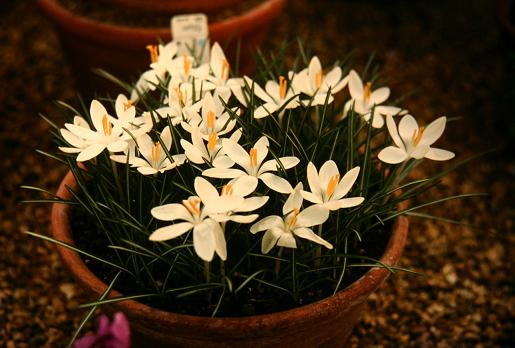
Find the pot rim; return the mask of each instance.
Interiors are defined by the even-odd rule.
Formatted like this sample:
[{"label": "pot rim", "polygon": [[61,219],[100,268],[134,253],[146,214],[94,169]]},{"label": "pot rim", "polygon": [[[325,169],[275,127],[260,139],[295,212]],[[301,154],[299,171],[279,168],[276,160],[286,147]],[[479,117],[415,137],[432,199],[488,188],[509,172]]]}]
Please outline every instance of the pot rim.
[{"label": "pot rim", "polygon": [[[59,4],[58,0],[38,0],[38,4],[42,11],[55,22],[55,24],[69,32],[88,40],[121,47],[134,48],[154,42],[159,38],[166,41],[171,40],[171,33],[169,27],[164,27],[147,28],[123,26],[101,22],[75,14]],[[210,40],[215,41],[231,38],[227,33],[235,33],[234,37],[243,35],[269,23],[278,16],[287,0],[266,0],[259,5],[239,14],[220,21],[209,24]]]},{"label": "pot rim", "polygon": [[[307,322],[334,315],[347,306],[353,306],[362,302],[389,277],[389,271],[383,267],[373,267],[360,278],[334,295],[306,305],[279,312],[241,317],[203,317],[164,311],[133,300],[127,300],[114,303],[118,310],[122,310],[127,314],[137,312],[139,317],[148,322],[158,322],[187,330],[197,327],[204,331],[217,333],[222,329],[227,332],[241,332],[242,328],[260,330],[277,327],[282,325],[286,326],[291,325],[292,321],[299,323]],[[98,295],[102,294],[108,286],[94,275],[77,253],[63,246],[56,245],[57,249],[65,265],[77,281]],[[392,232],[384,253],[380,259],[382,263],[392,266],[399,260],[406,242],[408,227],[408,218],[401,215],[395,219]],[[51,216],[52,234],[54,239],[74,245],[69,218],[72,206],[64,203],[53,203]],[[73,197],[67,188],[77,189],[77,184],[73,174],[70,170],[61,182],[57,192],[58,197],[65,200],[69,200]],[[112,298],[121,295],[118,291],[112,290],[108,297]],[[399,206],[403,209],[406,205],[406,201]]]}]

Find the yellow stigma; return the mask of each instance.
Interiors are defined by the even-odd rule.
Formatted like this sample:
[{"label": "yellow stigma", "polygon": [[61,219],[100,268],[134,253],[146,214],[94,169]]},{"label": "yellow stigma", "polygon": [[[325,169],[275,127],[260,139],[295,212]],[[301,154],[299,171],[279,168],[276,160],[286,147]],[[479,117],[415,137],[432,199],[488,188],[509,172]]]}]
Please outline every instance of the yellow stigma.
[{"label": "yellow stigma", "polygon": [[157,142],[152,146],[151,153],[151,159],[153,163],[155,163],[159,160],[160,150],[160,146],[159,142]]},{"label": "yellow stigma", "polygon": [[227,80],[229,75],[229,68],[230,66],[227,60],[225,58],[222,63],[221,73],[221,77],[223,80]]},{"label": "yellow stigma", "polygon": [[371,94],[372,83],[370,81],[365,84],[365,85],[363,93],[365,102],[368,102]]},{"label": "yellow stigma", "polygon": [[108,122],[107,116],[105,113],[102,118],[102,124],[105,137],[106,136],[110,136],[112,133],[112,124],[109,120]]},{"label": "yellow stigma", "polygon": [[422,137],[425,130],[425,127],[419,127],[421,128],[417,131],[418,130],[414,130],[412,137],[412,141],[415,146],[418,145]]},{"label": "yellow stigma", "polygon": [[149,51],[151,63],[154,63],[158,61],[159,52],[158,51],[158,46],[156,45],[147,45],[146,48]]},{"label": "yellow stigma", "polygon": [[318,89],[320,88],[322,83],[322,79],[323,75],[322,74],[322,70],[320,70],[316,73],[315,80],[316,88]]},{"label": "yellow stigma", "polygon": [[233,186],[230,184],[228,184],[222,187],[221,196],[227,195],[229,196],[233,194]]},{"label": "yellow stigma", "polygon": [[185,74],[188,75],[190,74],[191,64],[191,63],[186,54],[184,54],[183,57],[183,66]]},{"label": "yellow stigma", "polygon": [[183,204],[189,212],[193,215],[200,215],[200,203],[201,203],[200,199],[196,198],[192,198],[192,199],[182,201]]},{"label": "yellow stigma", "polygon": [[213,151],[215,148],[218,137],[216,132],[209,134],[208,145],[208,149],[211,151]]},{"label": "yellow stigma", "polygon": [[330,178],[330,179],[326,189],[326,193],[328,198],[332,196],[339,181],[340,175],[338,174],[335,175]]},{"label": "yellow stigma", "polygon": [[213,111],[209,111],[207,115],[207,125],[210,129],[214,128],[215,124],[215,115]]},{"label": "yellow stigma", "polygon": [[290,218],[288,222],[288,226],[291,228],[292,227],[297,223],[299,212],[300,212],[298,208],[294,208],[292,214],[293,214]]},{"label": "yellow stigma", "polygon": [[256,167],[257,165],[257,150],[256,148],[252,148],[249,152],[250,160],[250,164],[252,167]]},{"label": "yellow stigma", "polygon": [[130,108],[133,106],[131,105],[133,105],[131,100],[129,100],[125,103],[123,103],[124,107],[124,111],[126,111]]},{"label": "yellow stigma", "polygon": [[284,99],[286,95],[287,89],[287,81],[283,76],[279,76],[279,95],[281,99]]},{"label": "yellow stigma", "polygon": [[184,106],[185,104],[185,97],[183,93],[182,92],[179,87],[175,87],[174,89],[179,100],[179,104],[180,102],[181,106]]}]

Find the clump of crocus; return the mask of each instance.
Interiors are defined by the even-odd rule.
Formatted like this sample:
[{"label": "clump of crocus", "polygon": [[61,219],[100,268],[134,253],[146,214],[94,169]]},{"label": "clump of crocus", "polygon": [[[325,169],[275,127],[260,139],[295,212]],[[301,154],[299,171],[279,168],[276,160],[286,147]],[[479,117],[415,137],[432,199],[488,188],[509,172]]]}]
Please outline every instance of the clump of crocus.
[{"label": "clump of crocus", "polygon": [[131,348],[131,338],[129,322],[122,312],[116,312],[111,323],[106,315],[102,315],[99,319],[98,328],[96,333],[86,335],[75,341],[74,348]]}]

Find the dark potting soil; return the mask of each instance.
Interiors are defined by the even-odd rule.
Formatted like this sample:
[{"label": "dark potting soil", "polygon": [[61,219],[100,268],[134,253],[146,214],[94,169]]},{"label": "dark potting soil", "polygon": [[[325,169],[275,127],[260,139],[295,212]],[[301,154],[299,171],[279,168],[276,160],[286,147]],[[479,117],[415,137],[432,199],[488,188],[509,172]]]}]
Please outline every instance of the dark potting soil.
[{"label": "dark potting soil", "polygon": [[[286,310],[318,301],[332,295],[335,286],[333,281],[322,281],[313,288],[300,293],[297,301],[288,295],[284,295],[279,291],[274,292],[268,287],[254,283],[235,295],[226,290],[216,316],[221,317],[235,317],[271,313]],[[137,300],[152,307],[177,313],[202,316],[211,316],[217,305],[222,289],[216,289],[209,292],[203,291],[196,294],[180,298],[170,294],[163,297],[154,297],[144,298]],[[91,217],[86,212],[75,208],[72,212],[71,225],[75,241],[78,248],[98,257],[117,263],[113,249],[106,246],[110,244],[105,234],[96,227]],[[362,255],[376,259],[380,258],[384,251],[390,235],[392,224],[388,224],[384,229],[378,229],[373,233],[367,234],[364,238],[363,243],[349,247],[349,254]],[[144,283],[136,283],[133,278],[123,272],[113,288],[126,295],[135,295],[156,292],[151,282]],[[116,269],[94,259],[80,255],[86,264],[104,283],[109,284],[117,273]],[[346,269],[343,284],[339,289],[343,289],[361,277],[368,271],[370,267],[350,267]],[[233,282],[242,281],[246,278],[239,278],[237,272],[231,276]],[[229,251],[229,259],[226,263],[227,269],[230,269],[230,246]],[[163,267],[161,275],[165,277],[168,269]],[[234,283],[234,288],[238,287],[240,283]],[[172,260],[174,255],[168,255]],[[368,260],[362,263],[370,263]],[[217,263],[215,259],[213,264]],[[187,286],[192,284],[183,284]]]},{"label": "dark potting soil", "polygon": [[[134,27],[155,28],[170,27],[170,19],[175,14],[164,13],[148,12],[115,5],[105,1],[71,0],[58,0],[64,7],[72,12],[84,17],[90,18],[97,21],[121,26]],[[247,0],[240,1],[234,6],[222,9],[216,12],[208,14],[208,22],[212,23],[224,20],[231,17],[247,11],[261,4],[263,0]]]}]

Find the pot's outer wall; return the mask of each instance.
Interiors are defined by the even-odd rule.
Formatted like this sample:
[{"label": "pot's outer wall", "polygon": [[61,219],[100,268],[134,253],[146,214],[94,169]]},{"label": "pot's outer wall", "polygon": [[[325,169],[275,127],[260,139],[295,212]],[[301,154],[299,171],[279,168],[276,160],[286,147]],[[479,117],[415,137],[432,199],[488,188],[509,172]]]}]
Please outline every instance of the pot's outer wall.
[{"label": "pot's outer wall", "polygon": [[[57,29],[63,50],[67,57],[77,81],[79,90],[87,97],[92,97],[97,93],[122,93],[127,91],[109,81],[93,73],[92,69],[101,68],[125,82],[134,81],[140,73],[148,69],[150,64],[148,51],[144,48],[150,44],[156,44],[160,41],[167,42],[171,40],[170,28],[137,28],[127,27],[98,22],[88,18],[75,15],[60,5],[57,0],[38,0],[38,4],[43,12],[53,23]],[[287,0],[267,0],[258,6],[248,11],[222,21],[209,24],[210,38],[211,42],[217,41],[224,47],[229,60],[234,65],[236,61],[237,49],[239,39],[241,43],[239,62],[240,74],[249,74],[253,68],[252,52],[255,47],[262,43],[267,34],[271,23],[281,12]]]},{"label": "pot's outer wall", "polygon": [[[277,313],[237,318],[209,318],[185,315],[162,311],[131,300],[116,303],[113,309],[123,311],[129,318],[134,338],[135,347],[275,347],[340,347],[344,346],[363,309],[366,299],[390,275],[386,268],[372,268],[364,276],[336,295],[308,305]],[[103,293],[107,286],[88,269],[78,254],[64,247],[58,246],[57,248],[66,266],[78,282],[91,292],[98,296]],[[406,241],[408,229],[408,219],[400,215],[395,222],[390,240],[381,259],[383,263],[394,266],[399,259]],[[54,203],[52,209],[52,232],[55,239],[73,244],[72,232],[70,228],[69,217],[71,206],[66,204]],[[62,181],[57,193],[58,197],[67,200],[73,199],[67,187],[77,191],[77,185],[73,173],[69,172]],[[110,297],[121,296],[118,292],[112,291]]]}]

